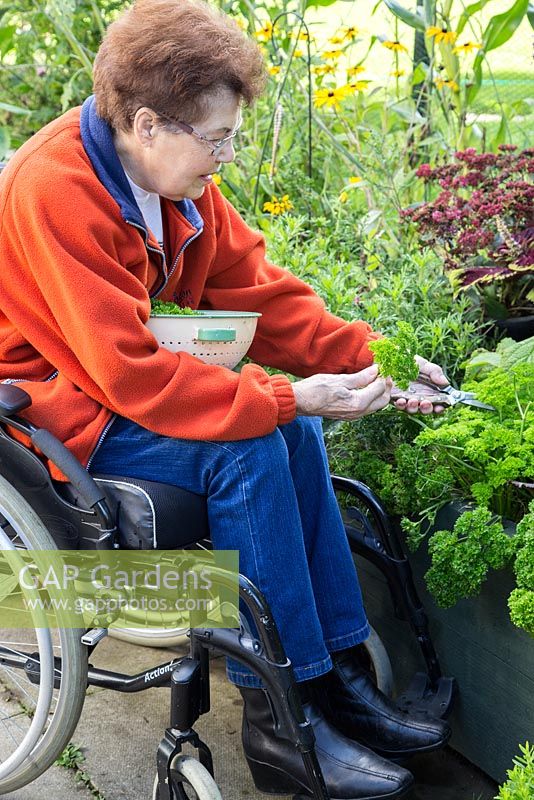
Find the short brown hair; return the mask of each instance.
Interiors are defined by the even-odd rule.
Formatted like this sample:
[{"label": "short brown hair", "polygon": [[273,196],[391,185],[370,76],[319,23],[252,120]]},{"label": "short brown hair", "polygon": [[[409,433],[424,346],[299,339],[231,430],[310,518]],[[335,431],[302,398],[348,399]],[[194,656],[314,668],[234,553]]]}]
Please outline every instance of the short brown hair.
[{"label": "short brown hair", "polygon": [[109,26],[95,60],[93,74],[97,113],[115,129],[130,130],[137,109],[144,106],[189,123],[202,121],[209,111],[210,100],[215,92],[223,87],[232,91],[248,105],[261,94],[265,80],[264,60],[258,45],[244,34],[234,20],[200,0],[139,0]]}]

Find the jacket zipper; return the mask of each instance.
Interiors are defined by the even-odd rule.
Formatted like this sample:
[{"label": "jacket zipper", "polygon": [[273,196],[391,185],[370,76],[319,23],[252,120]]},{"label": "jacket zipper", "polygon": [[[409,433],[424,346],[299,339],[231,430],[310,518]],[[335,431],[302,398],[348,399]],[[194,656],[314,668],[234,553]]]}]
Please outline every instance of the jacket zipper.
[{"label": "jacket zipper", "polygon": [[165,255],[163,251],[157,248],[151,247],[148,243],[148,237],[146,229],[142,226],[129,220],[125,220],[127,224],[135,228],[141,232],[143,236],[146,249],[152,252],[156,253],[160,256],[162,260],[163,268],[165,274],[167,277],[166,266],[166,260]]},{"label": "jacket zipper", "polygon": [[[179,259],[187,246],[199,236],[203,232],[203,228],[197,230],[195,234],[186,241],[181,248],[174,261],[171,271],[167,273],[165,269],[166,261],[165,254],[160,250],[149,246],[146,231],[143,227],[127,220],[126,223],[140,230],[144,236],[146,249],[156,253],[162,258],[165,279],[163,283],[151,297],[156,297],[165,287],[169,279],[176,268]],[[108,422],[102,432],[95,447],[92,452],[86,465],[87,472],[98,450],[102,444],[109,430],[117,415],[113,414],[112,418]]]},{"label": "jacket zipper", "polygon": [[[111,418],[106,425],[100,436],[87,464],[86,469],[88,470],[90,464],[103,441],[110,427],[117,415],[113,414]],[[0,382],[3,384],[13,384],[25,382],[29,382],[29,379],[6,379]],[[48,382],[54,379],[58,376],[59,372],[60,371],[56,370],[42,382]]]},{"label": "jacket zipper", "polygon": [[[161,250],[151,247],[148,243],[148,237],[145,229],[135,223],[126,220],[127,224],[138,229],[142,232],[145,242],[146,249],[158,254],[161,257],[165,278],[163,283],[152,297],[156,297],[165,287],[169,279],[172,275],[182,254],[188,245],[193,241],[203,232],[203,228],[197,230],[195,234],[186,241],[181,248],[174,261],[171,271],[167,273],[165,268],[166,264],[165,254]],[[113,414],[103,430],[91,454],[86,466],[87,472],[98,450],[102,444],[109,430],[117,415]],[[6,379],[1,382],[5,384],[10,384],[29,381],[26,379]],[[44,382],[48,382],[57,377],[59,371],[55,370]]]},{"label": "jacket zipper", "polygon": [[173,274],[177,266],[178,262],[180,258],[187,246],[191,243],[203,232],[203,228],[201,228],[183,244],[176,257],[173,264],[171,269],[167,276],[164,286],[161,287],[153,297],[156,297],[162,290],[166,284]]},{"label": "jacket zipper", "polygon": [[[1,381],[2,384],[13,384],[23,382],[30,382],[29,379],[6,379]],[[48,382],[54,379],[59,375],[58,370],[56,370],[48,377],[41,382]]]},{"label": "jacket zipper", "polygon": [[113,414],[111,418],[108,422],[100,435],[99,439],[92,452],[86,465],[85,469],[88,471],[91,464],[98,450],[102,444],[111,426],[115,420],[118,414]]}]

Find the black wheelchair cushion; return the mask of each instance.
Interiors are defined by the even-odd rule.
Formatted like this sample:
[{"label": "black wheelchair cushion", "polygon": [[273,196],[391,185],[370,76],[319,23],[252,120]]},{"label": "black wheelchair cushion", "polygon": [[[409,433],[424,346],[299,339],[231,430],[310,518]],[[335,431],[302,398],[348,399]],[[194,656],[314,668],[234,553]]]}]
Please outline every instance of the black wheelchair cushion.
[{"label": "black wheelchair cushion", "polygon": [[[209,529],[206,497],[192,493],[178,487],[162,483],[127,477],[93,474],[95,480],[104,491],[109,504],[116,517],[121,547],[132,549],[175,549],[189,546],[201,540],[209,538]],[[81,502],[80,495],[71,484],[63,484],[60,488],[61,494],[72,503],[78,506]]]},{"label": "black wheelchair cushion", "polygon": [[[119,530],[119,546],[128,549],[175,549],[193,545],[209,538],[209,530],[206,498],[167,484],[109,475],[93,475],[104,491]],[[0,425],[0,472],[32,506],[50,532],[57,547],[61,549],[93,549],[101,531],[95,524],[95,513],[87,509],[80,493],[73,484],[53,481],[41,460],[20,442],[16,441]]]}]

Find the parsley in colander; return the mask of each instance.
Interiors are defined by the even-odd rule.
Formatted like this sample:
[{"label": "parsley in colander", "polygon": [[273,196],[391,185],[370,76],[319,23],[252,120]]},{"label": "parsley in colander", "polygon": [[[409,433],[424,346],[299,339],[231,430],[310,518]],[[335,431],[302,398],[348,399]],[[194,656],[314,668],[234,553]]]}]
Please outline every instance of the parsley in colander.
[{"label": "parsley in colander", "polygon": [[196,315],[198,312],[188,307],[181,307],[173,302],[166,302],[158,300],[151,300],[151,310],[153,315]]}]

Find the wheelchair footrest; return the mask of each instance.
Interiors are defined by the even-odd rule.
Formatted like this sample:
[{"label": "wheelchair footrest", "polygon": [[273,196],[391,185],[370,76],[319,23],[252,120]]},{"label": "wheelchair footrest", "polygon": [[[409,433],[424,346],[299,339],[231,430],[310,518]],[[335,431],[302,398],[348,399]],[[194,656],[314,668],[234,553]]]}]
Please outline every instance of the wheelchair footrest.
[{"label": "wheelchair footrest", "polygon": [[457,690],[456,680],[451,677],[440,677],[433,686],[427,673],[417,672],[406,690],[397,698],[396,703],[400,709],[409,712],[416,711],[426,713],[431,716],[439,718],[446,718],[452,709]]}]

